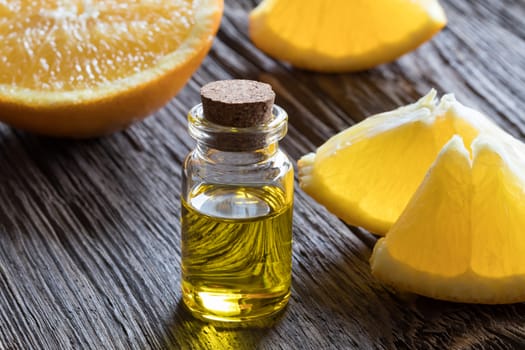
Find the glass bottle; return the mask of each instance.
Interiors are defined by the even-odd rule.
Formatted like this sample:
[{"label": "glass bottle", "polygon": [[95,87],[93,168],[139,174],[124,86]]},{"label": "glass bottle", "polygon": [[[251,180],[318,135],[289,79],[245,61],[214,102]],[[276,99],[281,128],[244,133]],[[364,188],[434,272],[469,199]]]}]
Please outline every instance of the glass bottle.
[{"label": "glass bottle", "polygon": [[181,197],[181,241],[183,302],[195,317],[206,320],[235,323],[247,323],[276,314],[287,304],[290,295],[292,250],[293,165],[285,153],[279,149],[278,142],[287,133],[287,113],[271,101],[268,120],[255,122],[246,127],[217,124],[218,122],[232,120],[231,115],[238,112],[237,107],[243,109],[241,113],[259,113],[260,109],[251,109],[245,84],[262,84],[253,81],[217,81],[227,88],[223,93],[230,95],[242,95],[243,103],[231,106],[226,100],[227,108],[218,110],[231,114],[215,117],[212,123],[201,103],[191,109],[188,116],[190,134],[197,142],[196,148],[185,159],[183,173]]}]

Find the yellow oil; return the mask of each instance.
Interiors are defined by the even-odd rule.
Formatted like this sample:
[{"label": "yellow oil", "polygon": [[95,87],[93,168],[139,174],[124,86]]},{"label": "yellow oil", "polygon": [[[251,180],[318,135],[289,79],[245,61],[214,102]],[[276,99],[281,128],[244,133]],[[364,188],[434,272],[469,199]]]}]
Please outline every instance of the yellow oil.
[{"label": "yellow oil", "polygon": [[194,316],[206,320],[238,323],[259,320],[275,314],[285,307],[290,295],[292,254],[292,198],[279,188],[271,186],[243,187],[220,185],[204,185],[199,187],[188,196],[188,200],[182,200],[182,282],[183,300]]}]

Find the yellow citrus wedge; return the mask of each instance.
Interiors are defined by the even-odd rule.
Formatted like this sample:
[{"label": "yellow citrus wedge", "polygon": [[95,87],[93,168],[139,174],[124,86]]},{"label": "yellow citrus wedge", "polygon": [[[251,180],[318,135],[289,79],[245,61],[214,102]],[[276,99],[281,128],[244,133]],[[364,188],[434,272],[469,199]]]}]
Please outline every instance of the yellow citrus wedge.
[{"label": "yellow citrus wedge", "polygon": [[462,302],[495,304],[525,301],[525,234],[525,156],[523,144],[518,141],[480,134],[472,143],[470,155],[459,136],[455,136],[443,149],[399,219],[383,239],[376,244],[371,260],[372,273],[379,279],[400,289],[438,299]]},{"label": "yellow citrus wedge", "polygon": [[457,102],[453,95],[445,95],[439,102],[436,98],[436,92],[432,91],[415,103],[386,113],[370,117],[332,137],[314,153],[307,154],[298,161],[300,186],[311,196],[328,209],[349,224],[363,227],[377,234],[385,234],[398,218],[441,149],[454,134],[462,136],[468,144],[482,131],[491,132],[502,131],[484,115]]},{"label": "yellow citrus wedge", "polygon": [[0,120],[19,128],[48,135],[82,137],[104,134],[120,129],[148,115],[169,101],[186,82],[208,52],[222,16],[223,0],[199,0],[149,1],[115,0],[105,1],[83,0],[62,1],[58,0],[15,0],[0,2],[0,40],[2,47],[0,58]]},{"label": "yellow citrus wedge", "polygon": [[370,68],[382,63],[389,62],[421,45],[442,29],[446,24],[446,15],[437,0],[379,0],[373,1],[351,0],[264,0],[250,15],[250,36],[256,46],[271,56],[288,62],[297,67],[324,72],[356,71]]}]

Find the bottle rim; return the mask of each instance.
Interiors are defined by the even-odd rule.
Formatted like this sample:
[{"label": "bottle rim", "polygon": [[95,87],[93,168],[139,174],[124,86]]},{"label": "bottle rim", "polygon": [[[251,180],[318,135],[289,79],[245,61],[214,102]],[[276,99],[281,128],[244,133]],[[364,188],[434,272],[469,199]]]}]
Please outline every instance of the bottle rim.
[{"label": "bottle rim", "polygon": [[203,111],[202,102],[192,108],[188,114],[188,130],[191,136],[197,141],[216,148],[230,148],[247,149],[260,148],[279,141],[286,135],[288,116],[285,110],[279,106],[274,104],[272,107],[272,117],[268,122],[261,125],[253,126],[244,128],[225,126],[214,123],[205,118]]}]

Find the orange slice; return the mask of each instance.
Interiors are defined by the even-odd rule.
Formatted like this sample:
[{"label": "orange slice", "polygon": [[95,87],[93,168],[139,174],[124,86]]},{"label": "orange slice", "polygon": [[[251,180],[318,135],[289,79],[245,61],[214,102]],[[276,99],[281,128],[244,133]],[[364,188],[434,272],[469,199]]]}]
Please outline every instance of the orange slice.
[{"label": "orange slice", "polygon": [[472,156],[467,149],[459,136],[455,136],[443,149],[397,222],[393,226],[384,238],[380,239],[376,245],[371,260],[372,272],[379,279],[400,289],[439,299],[464,302],[496,304],[525,301],[525,265],[522,260],[525,255],[525,236],[522,231],[525,226],[525,145],[509,136],[499,137],[479,135],[472,144]]},{"label": "orange slice", "polygon": [[0,120],[19,128],[47,135],[82,137],[104,134],[120,129],[148,115],[163,105],[178,92],[197,68],[209,49],[219,24],[223,6],[223,0],[124,1],[120,0],[101,1],[87,0],[60,1],[56,0],[14,0],[0,3],[0,38],[3,48],[0,58]]},{"label": "orange slice", "polygon": [[395,59],[405,53],[409,52],[428,40],[445,26],[446,18],[443,10],[437,0],[377,0],[373,1],[351,0],[265,0],[250,14],[250,36],[256,46],[273,57],[286,61],[297,67],[324,72],[337,72],[363,70]]},{"label": "orange slice", "polygon": [[416,103],[388,112],[370,117],[332,137],[314,152],[304,156],[298,161],[300,186],[310,195],[329,210],[349,224],[363,227],[375,233],[382,234],[386,233],[398,218],[443,146],[455,134],[459,134],[469,143],[481,132],[503,132],[484,115],[457,102],[453,95],[445,95],[439,102],[436,98],[436,92],[432,91]]}]

